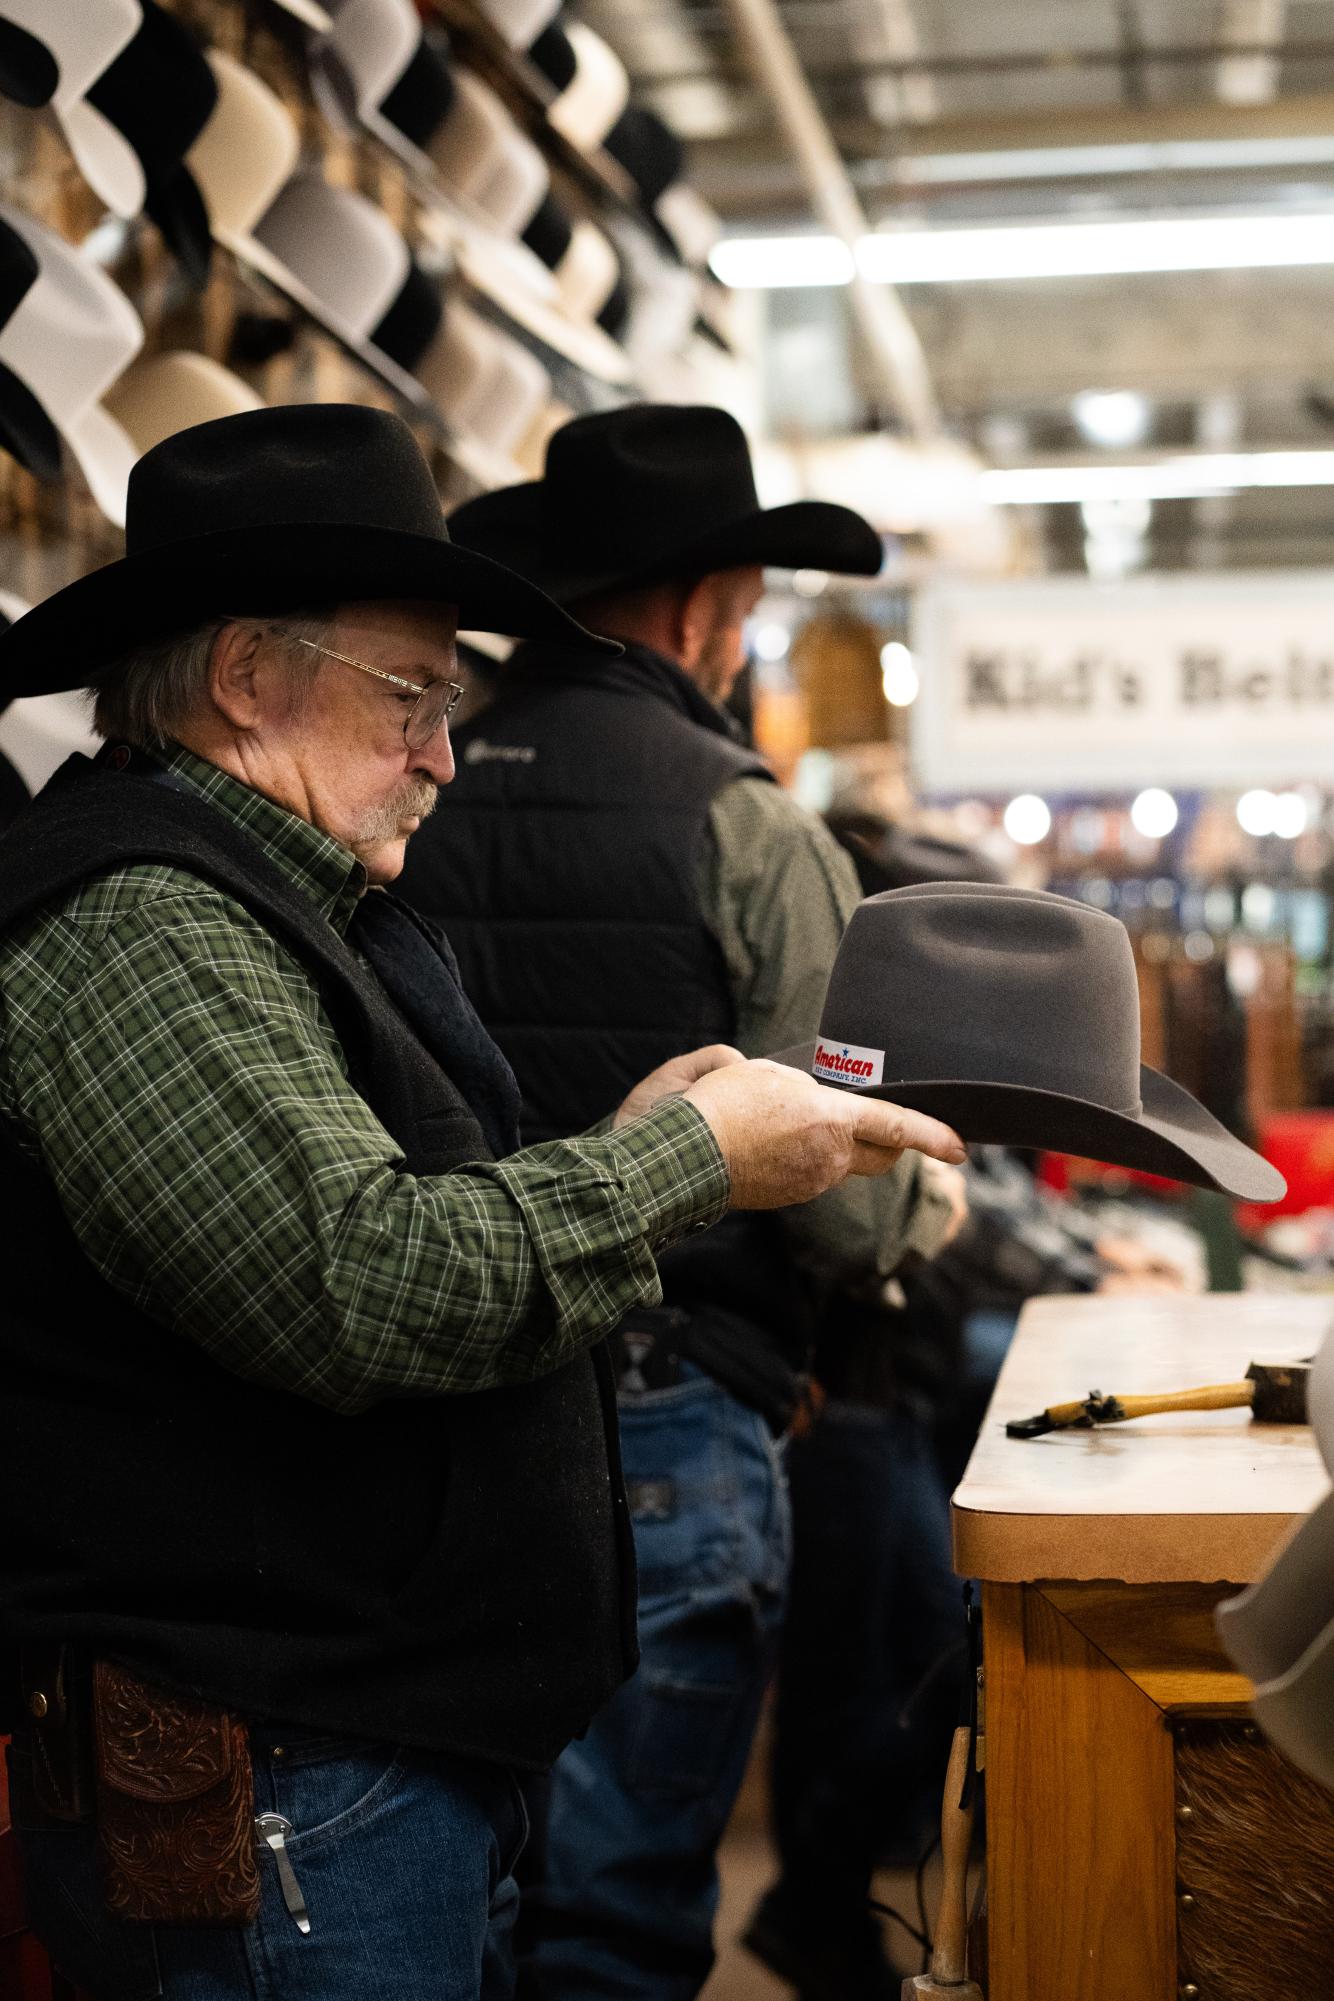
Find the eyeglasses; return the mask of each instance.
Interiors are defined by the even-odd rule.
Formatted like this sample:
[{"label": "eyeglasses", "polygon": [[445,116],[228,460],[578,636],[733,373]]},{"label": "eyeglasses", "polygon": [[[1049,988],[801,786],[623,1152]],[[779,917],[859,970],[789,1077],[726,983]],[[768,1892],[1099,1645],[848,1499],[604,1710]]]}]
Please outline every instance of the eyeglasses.
[{"label": "eyeglasses", "polygon": [[331,658],[398,688],[410,691],[417,697],[404,723],[404,739],[410,749],[423,749],[447,722],[465,691],[462,685],[451,680],[434,680],[424,685],[387,672],[352,657],[302,638],[279,624],[269,627],[295,644]]}]

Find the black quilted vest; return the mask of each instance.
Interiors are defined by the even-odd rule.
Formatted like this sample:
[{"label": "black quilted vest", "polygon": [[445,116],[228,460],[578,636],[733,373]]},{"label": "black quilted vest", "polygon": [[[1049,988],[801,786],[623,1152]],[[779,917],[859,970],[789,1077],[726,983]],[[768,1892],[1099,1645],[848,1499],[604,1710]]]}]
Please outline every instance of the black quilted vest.
[{"label": "black quilted vest", "polygon": [[[601,1350],[523,1387],[471,1395],[390,1399],[351,1417],[237,1378],[112,1290],[82,1255],[48,1177],[0,1126],[0,1208],[10,1249],[0,1307],[0,1638],[7,1646],[66,1637],[239,1709],[325,1730],[540,1767],[554,1758],[634,1666],[633,1570],[616,1449],[611,1375]],[[91,876],[134,861],[164,862],[211,881],[253,914],[315,979],[358,1089],[403,1151],[407,1171],[423,1176],[489,1155],[471,1109],[357,955],[247,837],[209,804],[137,776],[88,767],[76,780],[56,781],[0,842],[0,928],[6,929]]]},{"label": "black quilted vest", "polygon": [[[635,645],[620,659],[531,643],[518,648],[502,675],[498,699],[455,736],[456,777],[411,845],[399,892],[449,932],[470,998],[510,1062],[524,1091],[524,1140],[570,1135],[610,1112],[642,1076],[675,1054],[735,1037],[735,1011],[723,956],[702,915],[699,880],[711,807],[722,788],[742,777],[771,777],[762,759],[733,741],[726,718],[671,661]],[[710,1304],[751,1321],[798,1359],[807,1339],[806,1301],[772,1216],[733,1214],[711,1231],[671,1250],[660,1261],[665,1303],[692,1308]]]}]

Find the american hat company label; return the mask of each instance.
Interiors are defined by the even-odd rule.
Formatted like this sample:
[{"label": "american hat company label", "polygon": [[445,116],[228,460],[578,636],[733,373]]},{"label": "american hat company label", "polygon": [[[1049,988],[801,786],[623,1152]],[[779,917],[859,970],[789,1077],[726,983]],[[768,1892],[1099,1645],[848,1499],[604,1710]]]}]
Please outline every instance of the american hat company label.
[{"label": "american hat company label", "polygon": [[884,1050],[839,1043],[821,1037],[817,1043],[812,1072],[818,1080],[864,1088],[879,1085],[883,1082]]}]

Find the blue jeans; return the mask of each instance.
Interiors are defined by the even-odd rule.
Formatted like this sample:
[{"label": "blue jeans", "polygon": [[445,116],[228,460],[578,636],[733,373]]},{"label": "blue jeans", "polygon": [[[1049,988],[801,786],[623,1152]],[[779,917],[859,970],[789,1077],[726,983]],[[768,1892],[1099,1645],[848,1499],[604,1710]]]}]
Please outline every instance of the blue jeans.
[{"label": "blue jeans", "polygon": [[532,1925],[521,1990],[549,2001],[691,2001],[709,1974],[717,1896],[716,1850],[741,1782],[777,1643],[789,1564],[790,1524],[782,1455],[763,1420],[693,1368],[678,1386],[620,1400],[621,1451],[633,1517],[640,1584],[641,1666],[556,1764],[546,1799],[537,1878],[525,1891],[525,1927]]},{"label": "blue jeans", "polygon": [[911,1414],[831,1399],[809,1435],[794,1444],[791,1461],[796,1544],[791,1599],[782,1648],[773,1763],[773,1810],[783,1875],[773,1897],[792,1933],[828,1938],[831,1928],[864,1926],[872,1871],[886,1846],[905,1839],[912,1846],[939,1814],[940,1791],[966,1666],[962,1585],[952,1572],[948,1507],[926,1426]]},{"label": "blue jeans", "polygon": [[[513,1777],[500,1766],[256,1727],[252,1732],[256,1813],[279,1812],[295,1830],[286,1845],[311,1921],[304,1936],[284,1903],[274,1856],[261,1852],[262,1907],[257,1922],[237,1930],[148,1925],[110,1920],[102,1913],[94,1830],[16,1828],[25,1864],[30,1921],[62,1971],[101,2001],[458,2001],[507,2001],[513,1990],[511,1935],[518,1899],[512,1872],[527,1829],[523,1804]],[[15,1766],[25,1754],[17,1744],[9,1752]]]}]

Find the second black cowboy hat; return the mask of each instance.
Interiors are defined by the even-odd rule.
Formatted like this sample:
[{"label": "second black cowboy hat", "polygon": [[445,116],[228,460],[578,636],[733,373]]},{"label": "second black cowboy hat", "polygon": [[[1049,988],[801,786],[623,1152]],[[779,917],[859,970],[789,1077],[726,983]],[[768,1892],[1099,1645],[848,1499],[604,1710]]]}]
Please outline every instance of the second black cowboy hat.
[{"label": "second black cowboy hat", "polygon": [[843,506],[808,500],[766,510],[760,506],[746,437],[732,415],[716,407],[636,404],[573,419],[554,433],[547,446],[544,478],[490,493],[462,505],[449,519],[455,540],[504,561],[566,605],[604,591],[685,574],[760,565],[875,576],[883,562],[880,540],[862,517]]},{"label": "second black cowboy hat", "polygon": [[590,636],[528,580],[450,541],[429,468],[406,424],[390,413],[354,405],[319,404],[255,410],[181,430],[144,454],[129,477],[125,557],[91,573],[44,600],[0,637],[0,700],[86,686],[127,650],[228,612],[277,613],[335,601],[414,599],[454,604],[464,627],[589,644]]},{"label": "second black cowboy hat", "polygon": [[1283,1195],[1284,1179],[1172,1080],[1141,1063],[1138,990],[1130,936],[1115,918],[1067,898],[993,884],[949,883],[888,891],[863,901],[850,920],[828,985],[817,1041],[774,1059],[808,1071],[820,1081],[857,1089],[945,1120],[965,1139],[1076,1154],[1265,1202]]}]

